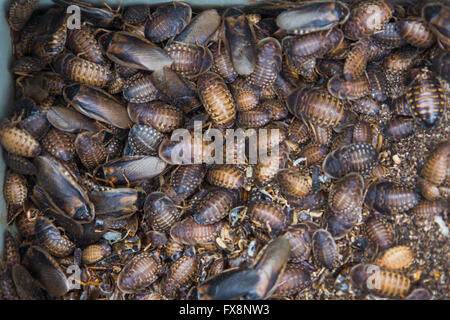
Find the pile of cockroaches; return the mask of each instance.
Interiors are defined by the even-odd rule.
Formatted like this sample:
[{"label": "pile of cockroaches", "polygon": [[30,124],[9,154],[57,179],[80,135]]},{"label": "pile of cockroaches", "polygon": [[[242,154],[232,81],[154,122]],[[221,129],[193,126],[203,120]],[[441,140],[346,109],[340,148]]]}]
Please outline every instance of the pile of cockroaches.
[{"label": "pile of cockroaches", "polygon": [[[364,235],[380,253],[369,261],[354,261],[347,274],[358,292],[393,298],[430,298],[430,292],[418,286],[403,271],[415,261],[413,249],[395,244],[392,227],[383,216],[410,211],[416,220],[448,215],[450,142],[442,140],[428,156],[415,189],[384,178],[380,155],[387,140],[397,143],[417,130],[432,130],[444,120],[446,98],[438,76],[449,81],[450,8],[441,2],[418,1],[417,5],[402,6],[385,0],[364,0],[349,4],[338,1],[327,1],[266,3],[250,10],[236,8],[196,10],[186,3],[172,2],[155,7],[138,5],[115,9],[72,0],[54,0],[56,6],[37,12],[39,0],[12,0],[8,16],[14,57],[11,70],[16,80],[16,98],[10,119],[5,119],[0,126],[0,139],[7,168],[3,190],[7,206],[7,223],[17,225],[18,237],[6,230],[0,289],[3,299],[259,299],[291,297],[316,281],[312,271],[342,268],[338,242],[345,242],[355,225],[363,225]],[[279,130],[278,152],[255,164],[235,161],[224,164],[178,164],[171,158],[181,143],[190,150],[205,140],[171,141],[171,133],[182,127],[194,132],[196,120],[204,134],[216,128],[225,136],[229,128]],[[82,15],[79,28],[74,27],[76,18],[67,7],[77,5]],[[393,117],[380,127],[379,113],[385,106]],[[311,209],[325,212],[321,217],[311,217]],[[372,213],[362,222],[363,207]]]}]

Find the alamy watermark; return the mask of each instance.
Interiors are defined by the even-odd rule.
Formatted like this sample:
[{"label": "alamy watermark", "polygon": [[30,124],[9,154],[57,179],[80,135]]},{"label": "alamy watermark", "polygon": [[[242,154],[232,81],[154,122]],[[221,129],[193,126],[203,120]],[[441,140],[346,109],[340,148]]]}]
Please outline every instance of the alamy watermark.
[{"label": "alamy watermark", "polygon": [[69,30],[80,29],[81,29],[81,10],[79,6],[75,5],[72,5],[68,6],[66,11],[69,15],[67,19],[67,27]]}]

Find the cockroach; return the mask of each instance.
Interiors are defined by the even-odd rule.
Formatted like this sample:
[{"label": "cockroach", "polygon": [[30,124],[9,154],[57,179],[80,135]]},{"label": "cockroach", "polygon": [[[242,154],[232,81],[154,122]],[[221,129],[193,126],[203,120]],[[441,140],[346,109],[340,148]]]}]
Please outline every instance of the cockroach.
[{"label": "cockroach", "polygon": [[306,34],[316,31],[327,30],[339,24],[343,24],[348,19],[350,12],[346,4],[338,1],[337,2],[331,1],[322,1],[315,3],[308,3],[302,4],[291,10],[287,10],[278,15],[276,19],[276,23],[278,27],[285,30],[289,33],[300,34]]},{"label": "cockroach", "polygon": [[177,35],[190,23],[192,15],[192,9],[188,4],[180,2],[171,2],[173,3],[164,4],[158,7],[151,15],[150,19],[146,22],[145,29],[145,37],[151,41],[157,43],[161,42]]},{"label": "cockroach", "polygon": [[333,268],[338,260],[338,256],[337,247],[335,242],[331,234],[327,231],[323,229],[319,229],[313,233],[312,240],[312,250],[315,260],[321,265],[329,269]]},{"label": "cockroach", "polygon": [[35,224],[35,232],[36,238],[40,246],[47,250],[51,254],[56,257],[65,257],[71,254],[75,248],[75,244],[60,233],[60,232],[52,222],[48,218],[44,217],[38,217]]},{"label": "cockroach", "polygon": [[147,196],[145,201],[144,208],[144,214],[147,221],[155,230],[165,232],[169,231],[172,226],[178,221],[181,215],[179,211],[176,207],[172,200],[160,192],[153,192]]},{"label": "cockroach", "polygon": [[414,258],[414,254],[413,250],[406,246],[396,246],[388,249],[381,254],[381,256],[377,258],[374,262],[374,264],[383,268],[390,270],[399,270],[408,268],[413,262]]},{"label": "cockroach", "polygon": [[377,246],[382,250],[388,249],[393,246],[394,241],[393,230],[393,226],[389,223],[381,218],[375,217],[370,217],[365,224],[365,232],[372,243]]},{"label": "cockroach", "polygon": [[117,286],[122,292],[131,293],[138,291],[147,287],[155,281],[156,281],[162,271],[160,262],[149,252],[142,252],[131,259],[120,272],[117,281]]},{"label": "cockroach", "polygon": [[61,160],[66,161],[72,159],[75,153],[75,144],[74,146],[75,137],[68,133],[52,128],[42,140],[41,142],[42,146],[48,153],[57,158]]},{"label": "cockroach", "polygon": [[195,77],[207,71],[211,68],[213,61],[213,57],[211,51],[206,47],[193,44],[188,44],[175,41],[165,48],[166,53],[172,58],[173,62],[171,68],[175,71],[186,77]]},{"label": "cockroach", "polygon": [[223,13],[224,27],[224,42],[228,52],[229,52],[234,68],[239,75],[249,75],[254,71],[256,62],[256,47],[254,35],[250,24],[245,14],[241,10],[234,8],[229,8]]},{"label": "cockroach", "polygon": [[394,184],[393,182],[385,181],[384,182],[372,183],[369,187],[365,197],[365,202],[369,207],[378,211],[381,213],[388,214],[401,213],[409,210],[418,204],[420,197],[415,191],[409,188]]},{"label": "cockroach", "polygon": [[360,39],[371,35],[377,31],[382,30],[385,24],[389,21],[393,14],[393,8],[391,4],[384,0],[368,0],[355,4],[351,10],[350,16],[347,22],[344,24],[343,29],[345,36],[352,40]]}]

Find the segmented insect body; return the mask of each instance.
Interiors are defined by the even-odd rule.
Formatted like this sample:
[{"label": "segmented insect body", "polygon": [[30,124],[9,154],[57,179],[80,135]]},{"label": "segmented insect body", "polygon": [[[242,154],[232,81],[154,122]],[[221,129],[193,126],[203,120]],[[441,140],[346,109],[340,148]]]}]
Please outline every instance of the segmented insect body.
[{"label": "segmented insect body", "polygon": [[173,203],[172,200],[160,192],[153,192],[147,196],[144,206],[145,218],[154,230],[165,232],[169,231],[172,226],[178,221],[180,217],[180,213],[176,207]]},{"label": "segmented insect body", "polygon": [[35,225],[35,233],[38,243],[52,255],[58,257],[65,257],[71,254],[75,248],[75,243],[64,237],[52,222],[47,218],[42,216],[37,218]]},{"label": "segmented insect body", "polygon": [[275,290],[272,295],[274,297],[283,297],[292,295],[306,288],[310,284],[311,278],[310,274],[308,270],[299,266],[295,264],[288,264],[282,274],[277,280],[276,284],[274,286]]},{"label": "segmented insect body", "polygon": [[351,10],[350,17],[343,27],[344,34],[350,39],[355,40],[363,38],[371,35],[377,31],[383,29],[384,25],[389,21],[393,13],[393,8],[388,1],[380,0],[368,0],[366,1],[362,1],[356,4]]},{"label": "segmented insect body", "polygon": [[353,283],[360,288],[378,295],[389,297],[405,297],[408,292],[409,292],[411,284],[409,278],[400,273],[383,269],[377,266],[368,264],[367,265],[359,264],[352,268],[350,275]]},{"label": "segmented insect body", "polygon": [[160,263],[154,258],[150,252],[142,252],[131,259],[125,266],[121,271],[117,279],[117,285],[120,290],[127,293],[132,293],[147,287],[157,279],[162,271]]},{"label": "segmented insect body", "polygon": [[260,107],[255,107],[250,110],[239,112],[237,116],[237,122],[241,127],[248,128],[255,128],[262,127],[270,122],[270,114],[266,108]]},{"label": "segmented insect body", "polygon": [[391,224],[380,218],[376,217],[371,217],[366,221],[365,226],[365,231],[369,239],[372,243],[376,245],[382,250],[388,249],[392,246],[394,242],[393,235],[393,228]]},{"label": "segmented insect body", "polygon": [[190,256],[184,255],[172,263],[169,269],[165,278],[163,279],[162,290],[163,295],[167,297],[171,297],[175,296],[178,291],[183,289],[190,284],[190,283],[194,278],[198,268],[197,259],[195,255]]},{"label": "segmented insect body", "polygon": [[145,28],[145,37],[151,41],[157,43],[161,42],[179,34],[189,23],[191,21],[192,11],[191,7],[188,4],[180,2],[172,2],[172,3],[161,5],[153,12],[150,18],[146,23]]},{"label": "segmented insect body", "polygon": [[76,152],[82,163],[88,170],[92,170],[105,162],[107,158],[107,154],[106,150],[104,146],[101,142],[99,138],[95,133],[88,132],[84,132],[77,135],[74,143]]},{"label": "segmented insect body", "polygon": [[144,125],[134,125],[132,129],[130,130],[128,138],[128,146],[131,150],[133,154],[138,155],[156,155],[158,152],[158,148],[164,137],[164,135],[159,132],[151,127]]},{"label": "segmented insect body", "polygon": [[182,111],[176,107],[160,101],[154,101],[147,103],[129,103],[127,108],[130,119],[135,123],[141,125],[147,125],[152,127],[162,133],[168,133],[182,126],[184,122],[184,116]]},{"label": "segmented insect body", "polygon": [[203,102],[204,106],[214,123],[219,126],[227,128],[233,126],[236,114],[236,106],[232,95],[227,86],[221,77],[211,72],[206,72],[199,77],[197,84],[200,98]]},{"label": "segmented insect body", "polygon": [[174,41],[164,49],[173,60],[171,67],[173,70],[187,77],[194,77],[205,72],[209,70],[211,66],[213,61],[213,57],[211,51],[205,47],[192,44],[188,44]]},{"label": "segmented insect body", "polygon": [[422,177],[432,184],[438,186],[442,184],[449,175],[448,170],[449,170],[450,152],[450,143],[447,141],[438,144],[435,149],[431,155],[427,160],[422,170]]},{"label": "segmented insect body", "polygon": [[338,47],[343,40],[344,36],[341,30],[336,28],[332,28],[334,29],[312,33],[299,37],[287,37],[283,39],[282,43],[284,49],[288,55],[294,59],[297,57],[304,57],[308,56],[321,57],[328,53],[331,50],[336,47]]},{"label": "segmented insect body", "polygon": [[312,237],[312,250],[315,260],[321,265],[329,269],[333,268],[338,260],[338,256],[337,247],[335,242],[331,234],[327,231],[323,229],[318,229],[320,230],[315,231]]},{"label": "segmented insect body", "polygon": [[38,141],[30,134],[26,131],[7,124],[0,127],[0,144],[10,153],[25,157],[35,157],[41,153],[41,147]]},{"label": "segmented insect body", "polygon": [[11,28],[15,31],[20,31],[25,25],[30,18],[33,12],[37,8],[39,4],[39,0],[15,0],[11,2],[8,14],[8,22]]},{"label": "segmented insect body", "polygon": [[66,161],[72,159],[75,152],[74,140],[74,136],[68,133],[52,128],[47,134],[41,142],[44,149],[52,155],[57,158]]},{"label": "segmented insect body", "polygon": [[260,88],[265,88],[271,86],[274,82],[278,73],[280,72],[282,63],[282,49],[280,43],[274,38],[269,37],[261,40],[257,43],[256,48],[256,60],[255,67],[252,73],[248,76],[247,80],[250,84]]},{"label": "segmented insect body", "polygon": [[220,165],[216,167],[209,169],[206,176],[207,181],[213,185],[229,189],[236,189],[240,188],[244,185],[245,181],[245,175],[243,171],[236,167],[231,165]]},{"label": "segmented insect body", "polygon": [[381,108],[379,103],[375,100],[369,97],[364,97],[359,99],[351,101],[351,108],[355,111],[362,114],[370,116],[374,116],[378,113]]},{"label": "segmented insect body", "polygon": [[420,196],[411,189],[394,184],[393,182],[386,181],[384,182],[374,183],[370,185],[365,198],[366,204],[371,208],[385,214],[391,214],[404,212],[409,210],[418,204]]},{"label": "segmented insect body", "polygon": [[248,210],[248,214],[253,224],[259,229],[266,230],[266,232],[272,235],[276,235],[283,231],[289,224],[289,219],[278,206],[268,201],[262,200],[258,200],[250,203]]},{"label": "segmented insect body", "polygon": [[391,270],[399,270],[408,268],[413,262],[414,258],[414,254],[413,250],[406,246],[400,246],[402,245],[390,248],[383,252],[381,256],[377,258],[374,262],[374,264],[386,269]]},{"label": "segmented insect body", "polygon": [[133,76],[127,80],[122,91],[123,97],[128,101],[134,103],[143,103],[152,101],[156,100],[161,97],[159,90],[155,87],[151,80],[150,75],[144,75],[139,73],[139,74]]},{"label": "segmented insect body", "polygon": [[370,84],[366,76],[363,76],[358,79],[354,80],[346,80],[338,75],[333,77],[329,80],[327,84],[328,92],[336,98],[341,99],[354,100],[362,98],[367,95],[370,91]]},{"label": "segmented insect body", "polygon": [[400,36],[404,39],[411,45],[421,48],[425,48],[429,47],[434,43],[436,39],[434,35],[425,22],[420,19],[410,19],[412,18],[399,21],[395,24],[398,32]]},{"label": "segmented insect body", "polygon": [[82,253],[82,262],[85,264],[93,264],[98,262],[102,260],[111,254],[112,250],[110,245],[106,242],[100,242],[102,243],[94,244],[90,245],[85,248]]},{"label": "segmented insect body", "polygon": [[211,45],[209,49],[211,50],[213,57],[213,64],[210,70],[218,74],[223,78],[226,83],[233,83],[239,75],[235,70],[231,60],[230,55],[223,43],[216,42]]},{"label": "segmented insect body", "polygon": [[245,112],[254,108],[258,105],[260,98],[260,90],[248,84],[245,79],[238,77],[231,85],[231,91],[236,103],[236,109],[241,112]]},{"label": "segmented insect body", "polygon": [[363,175],[370,173],[378,162],[378,152],[371,144],[363,143],[357,143],[353,144],[345,145],[344,146],[331,152],[325,159],[323,163],[323,169],[326,174],[334,178],[342,177],[351,172],[357,172]]},{"label": "segmented insect body", "polygon": [[356,173],[350,173],[336,183],[329,194],[328,202],[331,210],[337,215],[345,219],[346,220],[354,222],[361,212],[363,200],[363,193],[364,181],[360,174]]},{"label": "segmented insect body", "polygon": [[290,248],[290,258],[292,262],[297,263],[303,261],[308,260],[311,253],[311,243],[312,241],[310,231],[306,224],[298,224],[296,225],[292,225],[288,227],[282,236],[286,238],[289,242]]},{"label": "segmented insect body", "polygon": [[261,105],[261,106],[267,110],[268,110],[270,117],[270,119],[275,121],[285,119],[289,115],[288,111],[283,103],[278,100],[272,99],[264,101]]},{"label": "segmented insect body", "polygon": [[5,200],[9,206],[12,206],[15,210],[23,206],[27,197],[28,189],[26,178],[22,175],[11,170],[8,170],[6,173],[3,188],[3,193]]},{"label": "segmented insect body", "polygon": [[359,79],[365,70],[367,62],[369,61],[370,55],[369,57],[371,44],[368,39],[364,39],[357,42],[349,52],[345,61],[343,68],[343,75],[346,80],[354,80]]},{"label": "segmented insect body", "polygon": [[57,72],[71,80],[82,83],[99,87],[104,87],[109,85],[113,79],[113,75],[108,67],[77,57],[69,52],[68,54],[62,55],[55,59],[53,64]]},{"label": "segmented insect body", "polygon": [[289,195],[295,196],[301,198],[302,198],[309,194],[312,190],[312,181],[311,177],[307,176],[299,171],[292,169],[287,169],[279,172],[278,175],[278,182],[283,192]]},{"label": "segmented insect body", "polygon": [[71,51],[79,57],[100,65],[107,65],[107,62],[105,58],[102,53],[102,49],[95,37],[87,28],[82,28],[78,29],[72,29],[68,30],[67,44]]},{"label": "segmented insect body", "polygon": [[395,22],[390,22],[385,25],[383,29],[371,35],[371,39],[377,43],[385,46],[391,48],[396,48],[401,47],[407,44],[406,40],[399,34],[397,30],[397,26]]},{"label": "segmented insect body", "polygon": [[311,89],[307,90],[299,89],[290,94],[287,99],[288,108],[301,120],[302,118],[316,125],[328,127],[334,127],[342,122],[344,113],[344,103],[339,99],[334,97],[326,91],[319,89]]},{"label": "segmented insect body", "polygon": [[443,90],[439,83],[432,72],[426,68],[423,68],[416,76],[409,86],[407,92],[407,98],[408,102],[411,107],[412,114],[415,120],[421,125],[427,129],[430,129],[434,127],[440,122],[446,107],[446,102]]},{"label": "segmented insect body", "polygon": [[444,214],[448,214],[449,206],[445,199],[439,199],[434,201],[424,200],[420,201],[411,211],[412,215],[421,219],[425,219],[432,218],[439,215]]},{"label": "segmented insect body", "polygon": [[179,205],[186,199],[193,195],[197,189],[202,183],[205,176],[206,172],[205,168],[201,165],[192,165],[180,166],[173,171],[171,175],[169,185],[162,191],[167,195],[173,200],[175,204]]},{"label": "segmented insect body", "polygon": [[409,136],[413,133],[414,127],[414,120],[410,117],[405,117],[401,116],[399,117],[395,117],[390,119],[386,124],[385,131],[385,135],[395,140],[401,139]]},{"label": "segmented insect body", "polygon": [[5,230],[4,237],[3,249],[4,261],[4,265],[7,267],[11,267],[17,264],[20,264],[20,255],[18,246],[14,237],[8,230]]},{"label": "segmented insect body", "polygon": [[231,209],[236,206],[237,202],[237,192],[225,189],[217,189],[219,190],[212,189],[202,200],[196,208],[196,212],[193,217],[195,221],[200,224],[213,224],[221,220],[228,215]]},{"label": "segmented insect body", "polygon": [[174,240],[183,244],[193,246],[198,245],[202,245],[213,244],[215,240],[219,235],[222,229],[226,224],[222,221],[215,224],[205,225],[196,223],[192,217],[190,217],[178,222],[174,224],[170,230],[170,235]]}]

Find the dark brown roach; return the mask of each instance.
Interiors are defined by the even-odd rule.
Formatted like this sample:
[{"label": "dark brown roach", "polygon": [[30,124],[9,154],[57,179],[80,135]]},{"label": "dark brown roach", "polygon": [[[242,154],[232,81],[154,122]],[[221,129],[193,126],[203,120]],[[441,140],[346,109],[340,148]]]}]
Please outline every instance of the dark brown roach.
[{"label": "dark brown roach", "polygon": [[298,265],[294,264],[288,264],[282,275],[278,279],[275,285],[275,290],[272,294],[272,297],[281,297],[290,296],[304,289],[310,285],[311,279],[310,272],[306,269]]},{"label": "dark brown roach", "polygon": [[209,70],[213,62],[213,57],[211,51],[206,47],[193,44],[188,44],[174,41],[164,49],[170,57],[171,57],[173,61],[171,68],[175,71],[186,77],[195,77]]},{"label": "dark brown roach", "polygon": [[197,165],[196,164],[192,165],[180,166],[174,170],[171,174],[170,181],[164,189],[164,193],[172,199],[176,205],[180,205],[183,201],[193,195],[197,189],[202,183],[206,173],[205,168],[201,165]]},{"label": "dark brown roach", "polygon": [[82,163],[89,171],[94,169],[105,162],[107,158],[107,154],[105,148],[100,139],[95,133],[89,132],[84,132],[77,135],[74,144],[76,152]]},{"label": "dark brown roach", "polygon": [[365,197],[365,203],[371,208],[380,212],[380,213],[387,214],[401,213],[409,210],[418,204],[420,197],[416,192],[409,188],[397,185],[392,182],[386,181],[371,184],[369,187]]},{"label": "dark brown roach", "polygon": [[68,160],[72,159],[75,152],[74,140],[75,140],[74,136],[68,133],[52,128],[42,140],[41,142],[44,149],[53,156],[64,161],[68,161]]},{"label": "dark brown roach", "polygon": [[391,224],[384,220],[380,218],[376,217],[370,217],[365,224],[365,232],[372,243],[377,246],[382,250],[384,250],[391,247],[394,243],[393,228]]},{"label": "dark brown roach", "polygon": [[378,152],[371,144],[363,143],[356,143],[354,144],[346,145],[330,153],[325,159],[323,163],[323,169],[326,174],[334,178],[342,177],[351,172],[358,172],[364,175],[370,173],[377,164],[378,162]]},{"label": "dark brown roach", "polygon": [[161,42],[177,35],[191,22],[192,10],[188,4],[180,2],[171,2],[173,3],[164,4],[158,7],[152,14],[150,18],[146,23],[145,28],[145,37],[151,41],[157,43]]},{"label": "dark brown roach", "polygon": [[377,31],[381,30],[390,19],[393,13],[393,7],[388,1],[382,0],[370,0],[360,2],[354,5],[351,11],[348,21],[344,24],[343,29],[345,36],[352,40],[360,39],[371,35]]},{"label": "dark brown roach", "polygon": [[247,78],[248,83],[259,88],[265,88],[271,86],[275,80],[277,75],[281,71],[282,57],[282,49],[280,43],[274,38],[269,37],[261,40],[256,44],[256,59],[255,66],[253,71]]},{"label": "dark brown roach", "polygon": [[432,184],[438,186],[442,184],[448,176],[449,161],[450,155],[450,143],[447,141],[438,144],[435,149],[426,161],[421,174],[422,177]]},{"label": "dark brown roach", "polygon": [[117,280],[117,285],[120,290],[127,293],[132,293],[138,291],[147,287],[157,279],[161,273],[161,266],[159,261],[149,252],[142,252],[131,259],[125,266],[120,273]]},{"label": "dark brown roach", "polygon": [[82,28],[78,29],[72,29],[68,30],[67,44],[71,51],[79,57],[100,65],[107,65],[107,61],[103,55],[101,46],[100,46],[93,33],[86,28]]},{"label": "dark brown roach", "polygon": [[312,243],[311,234],[309,228],[306,224],[298,224],[296,225],[292,225],[288,227],[282,236],[288,240],[290,245],[290,258],[293,263],[298,263],[304,261],[308,259],[311,253],[311,241]]},{"label": "dark brown roach", "polygon": [[425,48],[429,47],[434,43],[436,39],[432,31],[425,22],[420,19],[410,19],[412,18],[402,20],[396,23],[396,28],[400,36],[405,40],[411,45],[421,48]]},{"label": "dark brown roach", "polygon": [[197,84],[200,98],[203,102],[205,108],[208,113],[215,124],[221,127],[231,127],[234,123],[236,112],[236,108],[234,100],[227,86],[222,78],[216,74],[211,72],[208,72],[201,75],[198,80]]},{"label": "dark brown roach", "polygon": [[415,123],[411,117],[406,117],[401,116],[395,117],[390,119],[386,124],[385,131],[385,136],[390,137],[394,140],[398,140],[410,136],[413,132]]},{"label": "dark brown roach", "polygon": [[170,198],[169,198],[160,192],[153,192],[147,196],[144,206],[144,215],[147,222],[151,225],[154,230],[165,232],[169,231],[172,226],[179,220],[181,214],[180,213]]},{"label": "dark brown roach", "polygon": [[218,74],[223,78],[226,83],[233,83],[239,75],[235,70],[231,60],[230,55],[225,46],[222,42],[215,42],[208,48],[211,50],[213,57],[213,64],[210,70]]},{"label": "dark brown roach", "polygon": [[192,217],[190,217],[178,222],[174,224],[170,230],[170,236],[176,241],[190,246],[212,244],[214,243],[216,238],[220,235],[221,230],[225,227],[225,223],[222,221],[215,224],[205,225],[200,224],[196,223]]},{"label": "dark brown roach", "polygon": [[237,189],[243,187],[245,180],[245,175],[243,171],[236,167],[231,165],[220,165],[216,167],[209,169],[206,176],[207,181],[213,185],[220,187],[223,187],[229,189]]},{"label": "dark brown roach", "polygon": [[184,255],[172,263],[168,270],[166,275],[162,281],[162,292],[164,296],[168,297],[172,297],[176,296],[177,292],[184,289],[193,281],[198,268],[197,259],[195,255]]},{"label": "dark brown roach", "polygon": [[155,101],[147,103],[129,103],[127,108],[130,119],[137,124],[150,126],[162,133],[168,133],[183,125],[184,121],[184,116],[182,111],[178,108],[160,101]]},{"label": "dark brown roach", "polygon": [[293,92],[288,96],[287,101],[288,109],[290,110],[300,119],[302,118],[315,124],[321,126],[332,127],[340,124],[343,119],[344,111],[344,103],[339,99],[334,97],[326,91],[318,89],[313,89],[305,90],[302,88]]},{"label": "dark brown roach", "polygon": [[75,244],[60,233],[60,232],[52,222],[48,218],[44,217],[40,217],[36,219],[35,228],[35,232],[36,238],[40,246],[47,250],[51,254],[56,257],[65,257],[71,254],[75,248]]},{"label": "dark brown roach", "polygon": [[221,220],[229,214],[230,210],[236,206],[238,198],[238,193],[235,191],[224,189],[212,189],[202,200],[196,208],[196,212],[193,216],[195,221],[200,224],[213,224]]},{"label": "dark brown roach", "polygon": [[331,234],[327,231],[323,229],[318,229],[320,230],[315,231],[312,237],[312,250],[314,257],[315,261],[325,268],[332,269],[335,265],[338,259],[338,253],[336,244]]},{"label": "dark brown roach", "polygon": [[251,202],[248,209],[248,215],[252,223],[258,228],[264,230],[269,234],[273,235],[277,235],[283,231],[289,224],[289,217],[282,211],[280,207],[268,201],[262,200]]}]

